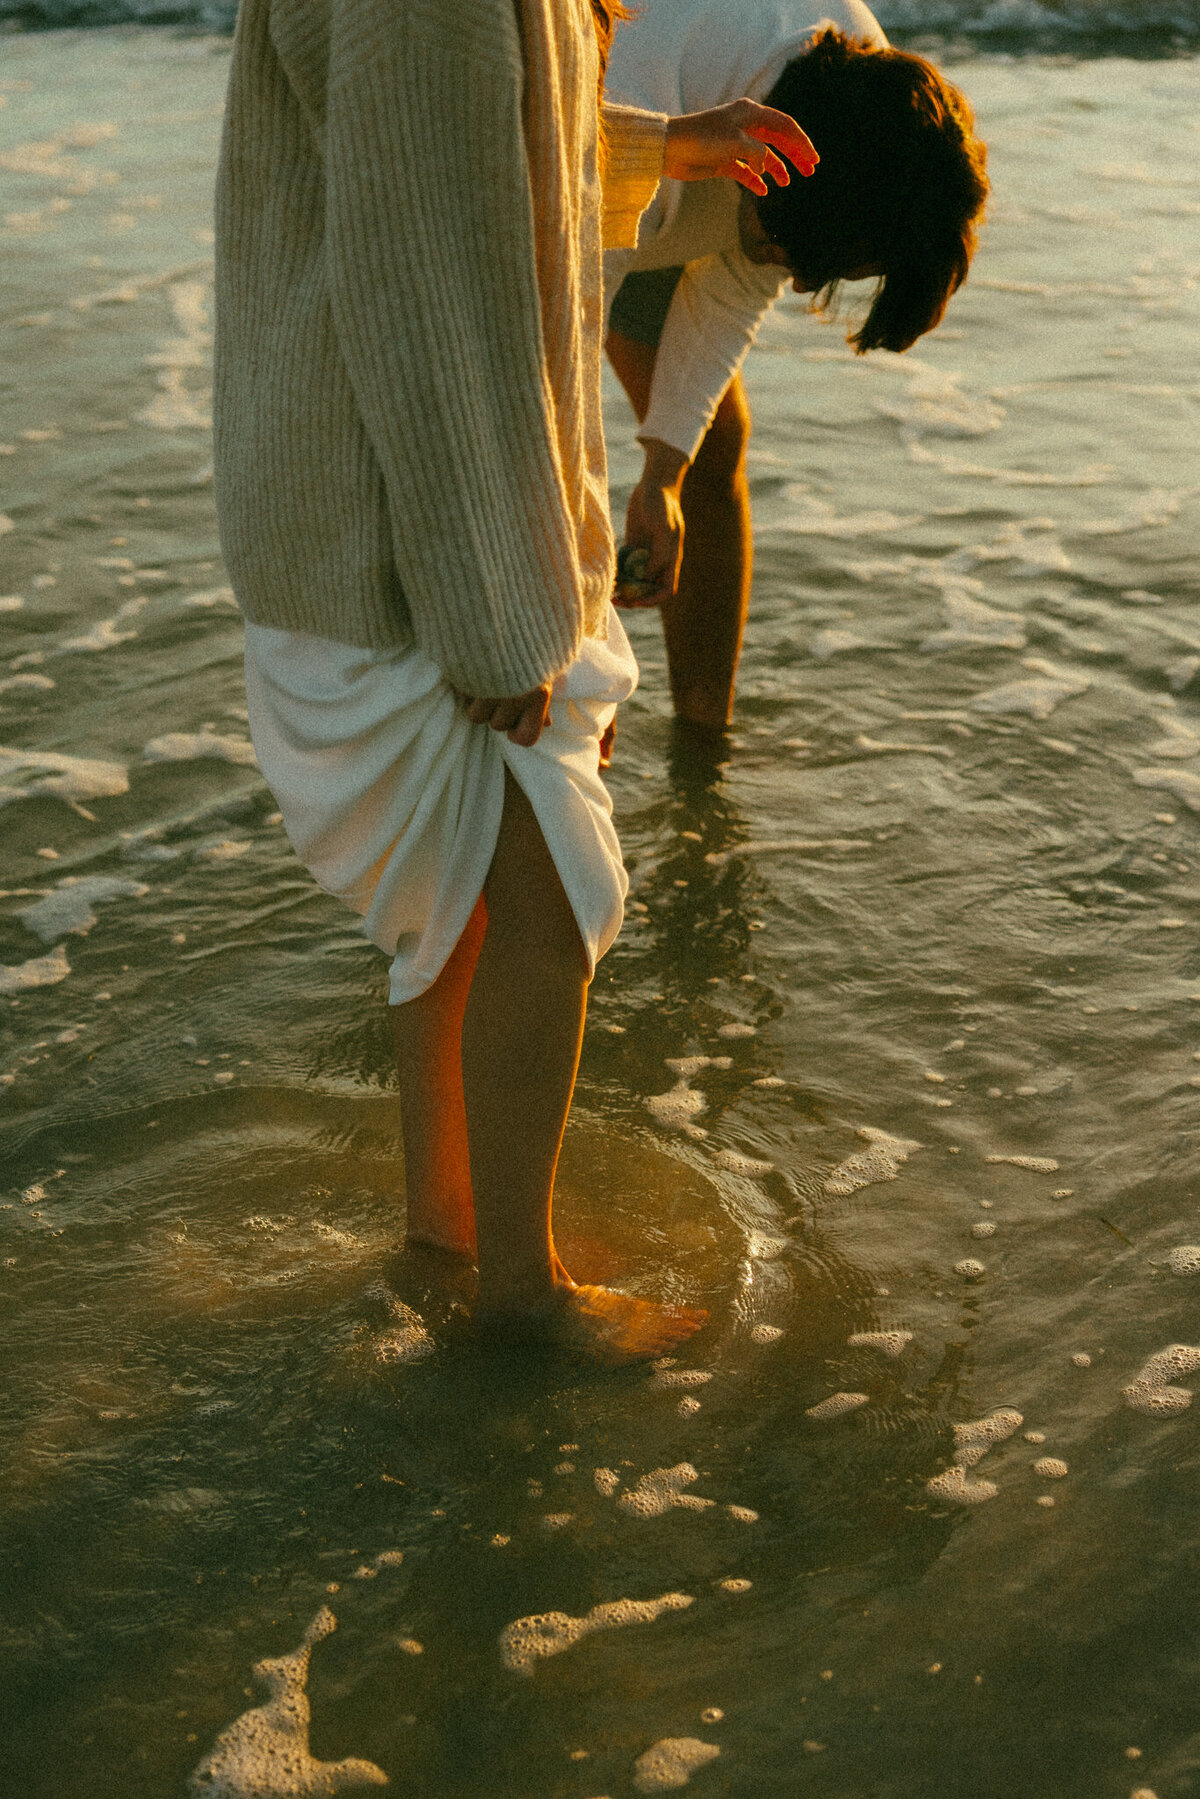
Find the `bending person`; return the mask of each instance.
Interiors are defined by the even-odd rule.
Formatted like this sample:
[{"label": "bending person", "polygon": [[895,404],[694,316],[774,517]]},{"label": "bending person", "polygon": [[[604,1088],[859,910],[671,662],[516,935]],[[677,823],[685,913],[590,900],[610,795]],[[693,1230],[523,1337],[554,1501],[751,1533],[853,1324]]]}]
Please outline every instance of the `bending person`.
[{"label": "bending person", "polygon": [[[610,599],[614,560],[600,414],[601,250],[598,85],[610,20],[597,0],[597,27],[563,0],[247,0],[238,21],[217,198],[216,468],[222,546],[246,624],[246,679],[252,737],[296,852],[320,883],[364,917],[368,936],[388,954],[404,1135],[410,1236],[479,1260],[480,1312],[505,1328],[562,1336],[609,1356],[653,1355],[696,1330],[704,1314],[575,1284],[557,1257],[550,1224],[554,1174],[575,1077],[589,977],[620,925],[626,880],[597,761],[598,737],[637,671]],[[670,123],[660,112],[609,108],[605,224],[612,242],[629,244],[664,166],[686,176],[723,172],[764,191],[763,173],[787,179],[772,143],[811,168],[812,148],[789,119],[745,105]]]},{"label": "bending person", "polygon": [[745,458],[751,416],[738,370],[762,318],[786,283],[827,307],[843,281],[875,280],[870,310],[851,340],[857,350],[904,350],[941,321],[948,299],[966,277],[987,192],[984,146],[974,137],[970,105],[926,59],[892,49],[862,0],[657,0],[617,41],[608,74],[608,92],[642,106],[705,107],[737,94],[756,96],[802,120],[822,159],[813,178],[757,197],[726,182],[689,191],[667,181],[642,221],[635,251],[615,249],[606,255],[606,284],[613,299],[606,347],[637,415],[646,464],[627,511],[627,542],[649,550],[650,593],[640,603],[661,604],[672,692],[678,717],[714,731],[728,726],[751,584],[752,536]]}]

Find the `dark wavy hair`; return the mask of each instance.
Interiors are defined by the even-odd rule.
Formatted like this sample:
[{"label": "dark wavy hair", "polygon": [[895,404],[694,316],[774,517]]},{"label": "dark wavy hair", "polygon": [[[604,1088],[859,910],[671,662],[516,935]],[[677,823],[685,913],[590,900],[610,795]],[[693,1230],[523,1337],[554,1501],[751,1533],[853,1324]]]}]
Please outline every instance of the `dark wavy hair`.
[{"label": "dark wavy hair", "polygon": [[974,117],[967,99],[924,57],[855,40],[829,28],[804,53],[788,63],[766,101],[796,118],[813,140],[821,159],[814,174],[756,200],[758,219],[769,238],[786,252],[790,267],[815,294],[814,306],[824,311],[835,302],[840,281],[858,267],[871,264],[883,272],[864,322],[848,339],[859,353],[878,348],[902,352],[940,322],[950,297],[966,278],[988,192],[985,145],[974,135]]}]

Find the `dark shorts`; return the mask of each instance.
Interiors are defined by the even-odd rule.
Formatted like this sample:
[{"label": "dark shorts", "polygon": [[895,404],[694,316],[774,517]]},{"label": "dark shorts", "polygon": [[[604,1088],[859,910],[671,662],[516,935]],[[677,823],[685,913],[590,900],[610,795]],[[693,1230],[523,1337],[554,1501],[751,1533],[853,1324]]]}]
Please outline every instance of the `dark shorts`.
[{"label": "dark shorts", "polygon": [[637,343],[656,348],[660,341],[673,295],[684,270],[682,265],[659,269],[632,272],[625,277],[613,301],[609,321],[609,329]]}]

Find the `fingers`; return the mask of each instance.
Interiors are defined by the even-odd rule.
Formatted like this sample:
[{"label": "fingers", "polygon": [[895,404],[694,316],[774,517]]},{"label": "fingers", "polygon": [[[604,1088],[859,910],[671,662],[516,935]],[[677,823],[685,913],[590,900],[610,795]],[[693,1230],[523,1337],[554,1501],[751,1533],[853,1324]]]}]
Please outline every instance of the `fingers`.
[{"label": "fingers", "polygon": [[747,135],[773,147],[787,157],[803,175],[811,175],[820,159],[810,139],[793,118],[779,110],[748,101],[743,103],[747,110],[747,116],[738,122]]},{"label": "fingers", "polygon": [[526,747],[532,747],[536,743],[547,723],[550,693],[548,687],[542,687],[527,696],[517,719],[507,732],[510,742]]},{"label": "fingers", "polygon": [[528,746],[535,744],[549,719],[550,686],[544,685],[526,694],[499,698],[474,696],[459,693],[469,721],[506,733],[512,742]]}]

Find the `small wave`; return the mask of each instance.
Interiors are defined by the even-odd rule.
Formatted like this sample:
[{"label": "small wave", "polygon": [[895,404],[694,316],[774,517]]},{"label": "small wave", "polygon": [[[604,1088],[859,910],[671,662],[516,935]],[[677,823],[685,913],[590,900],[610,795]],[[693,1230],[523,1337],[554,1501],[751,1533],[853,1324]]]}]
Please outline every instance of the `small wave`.
[{"label": "small wave", "polygon": [[[1153,54],[1165,45],[1200,40],[1200,2],[1194,0],[1035,0],[881,0],[874,9],[886,30],[897,35],[934,34],[999,42],[1019,48],[1063,41],[1103,46],[1107,41],[1120,51]],[[236,0],[0,0],[0,18],[34,29],[98,26],[117,24],[182,25],[201,31],[231,32],[237,14]]]}]

